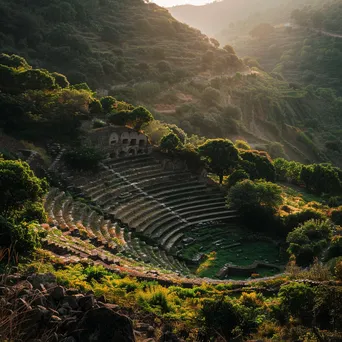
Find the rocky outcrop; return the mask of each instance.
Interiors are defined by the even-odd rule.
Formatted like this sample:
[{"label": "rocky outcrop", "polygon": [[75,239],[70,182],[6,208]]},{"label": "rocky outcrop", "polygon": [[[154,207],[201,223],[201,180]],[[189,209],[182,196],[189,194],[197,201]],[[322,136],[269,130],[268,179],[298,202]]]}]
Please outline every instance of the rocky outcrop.
[{"label": "rocky outcrop", "polygon": [[26,277],[19,274],[4,277],[0,283],[0,340],[48,342],[135,342],[135,333],[145,338],[149,338],[154,342],[154,328],[146,324],[141,323],[136,326],[135,332],[132,321],[127,316],[120,314],[118,305],[106,303],[105,296],[96,298],[92,292],[84,294],[75,289],[67,289],[57,284],[56,277],[52,274],[36,274]]}]

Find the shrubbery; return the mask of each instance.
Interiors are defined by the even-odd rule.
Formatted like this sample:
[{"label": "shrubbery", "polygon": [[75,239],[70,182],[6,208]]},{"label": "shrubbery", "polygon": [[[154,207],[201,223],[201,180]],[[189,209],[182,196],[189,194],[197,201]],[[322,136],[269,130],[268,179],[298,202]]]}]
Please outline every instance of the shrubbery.
[{"label": "shrubbery", "polygon": [[96,170],[98,167],[100,162],[104,159],[104,155],[98,150],[94,148],[90,147],[80,147],[82,148],[72,149],[66,152],[63,157],[66,164],[70,167],[77,170]]}]

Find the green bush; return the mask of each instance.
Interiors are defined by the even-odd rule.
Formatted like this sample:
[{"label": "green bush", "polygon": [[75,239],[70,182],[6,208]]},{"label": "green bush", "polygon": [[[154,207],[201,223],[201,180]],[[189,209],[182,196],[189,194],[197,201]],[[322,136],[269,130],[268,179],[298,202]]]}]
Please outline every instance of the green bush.
[{"label": "green bush", "polygon": [[72,149],[68,151],[64,154],[63,158],[66,164],[70,167],[77,170],[96,170],[98,167],[100,162],[104,159],[104,155],[98,150],[94,148],[90,147],[82,147],[80,148]]},{"label": "green bush", "polygon": [[320,257],[322,252],[325,250],[328,245],[330,238],[332,234],[332,227],[331,222],[327,220],[323,221],[315,220],[309,220],[299,226],[289,233],[286,240],[289,245],[288,249],[288,253],[294,255],[296,259],[297,264],[301,266],[307,266],[313,263],[315,257]]}]

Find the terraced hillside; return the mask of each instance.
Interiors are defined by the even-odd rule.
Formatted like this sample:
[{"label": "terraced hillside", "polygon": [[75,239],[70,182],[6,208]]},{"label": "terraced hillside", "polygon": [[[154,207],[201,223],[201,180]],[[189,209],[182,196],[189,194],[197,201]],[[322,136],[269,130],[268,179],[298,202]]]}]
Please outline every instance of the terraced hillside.
[{"label": "terraced hillside", "polygon": [[[82,258],[90,258],[119,272],[121,268],[142,273],[153,270],[160,274],[175,273],[179,275],[193,275],[201,259],[191,261],[184,253],[189,246],[196,242],[196,233],[207,234],[207,241],[197,240],[204,244],[207,250],[214,250],[218,248],[217,239],[232,240],[228,227],[238,229],[239,225],[236,213],[225,206],[224,196],[217,187],[209,186],[186,168],[162,159],[156,154],[116,159],[109,159],[105,161],[100,172],[92,175],[80,173],[75,176],[64,174],[74,193],[79,194],[75,197],[57,189],[52,189],[45,200],[45,207],[49,217],[49,231],[47,239],[47,247],[58,254],[65,254]],[[232,260],[221,259],[216,272],[210,275],[215,278],[219,269]],[[211,227],[216,227],[223,224],[227,229],[210,231]],[[255,260],[250,259],[243,265],[252,264]],[[185,261],[191,262],[187,267]],[[189,239],[189,234],[195,237]],[[234,264],[239,265],[238,259]]]}]

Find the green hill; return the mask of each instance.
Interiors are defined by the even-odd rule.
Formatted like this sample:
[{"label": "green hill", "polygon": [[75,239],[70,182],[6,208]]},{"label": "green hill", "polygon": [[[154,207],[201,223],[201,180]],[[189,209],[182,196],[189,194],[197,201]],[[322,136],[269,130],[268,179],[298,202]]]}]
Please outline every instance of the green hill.
[{"label": "green hill", "polygon": [[[163,8],[139,0],[113,1],[82,1],[76,0],[44,2],[36,1],[28,3],[17,0],[9,2],[2,0],[0,4],[1,25],[0,52],[13,53],[24,56],[33,67],[50,69],[66,75],[71,84],[86,82],[101,96],[107,94],[136,105],[146,105],[156,118],[180,126],[186,133],[210,137],[227,137],[233,139],[245,139],[255,147],[269,150],[273,142],[279,142],[284,146],[286,154],[299,161],[338,161],[339,151],[326,149],[325,142],[339,140],[338,121],[339,102],[329,94],[293,86],[276,75],[272,76],[253,68],[253,63],[241,61],[230,46],[219,48],[218,42],[203,35],[199,31],[177,21]],[[315,125],[323,116],[325,125]]]}]

